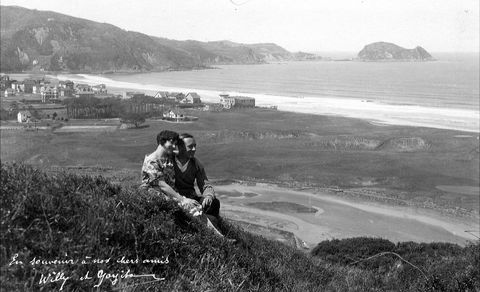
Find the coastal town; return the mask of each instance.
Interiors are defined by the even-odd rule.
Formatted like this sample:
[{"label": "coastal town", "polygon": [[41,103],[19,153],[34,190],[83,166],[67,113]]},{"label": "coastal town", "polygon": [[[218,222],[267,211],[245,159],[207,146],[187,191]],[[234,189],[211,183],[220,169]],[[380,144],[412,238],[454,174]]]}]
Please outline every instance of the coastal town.
[{"label": "coastal town", "polygon": [[[255,98],[246,96],[233,96],[224,93],[219,95],[218,103],[205,103],[197,92],[179,92],[159,91],[152,95],[139,91],[110,92],[105,84],[92,85],[83,83],[75,83],[69,80],[59,80],[46,78],[45,76],[20,80],[11,79],[9,75],[3,74],[0,78],[0,89],[1,107],[0,117],[2,121],[14,120],[18,123],[24,124],[27,128],[32,124],[43,122],[67,122],[73,119],[111,119],[120,118],[122,122],[130,122],[138,127],[138,121],[143,121],[147,118],[159,119],[178,122],[185,121],[193,121],[197,119],[186,114],[186,110],[197,110],[217,112],[222,111],[248,110],[256,107]],[[270,109],[277,109],[271,105]]]}]

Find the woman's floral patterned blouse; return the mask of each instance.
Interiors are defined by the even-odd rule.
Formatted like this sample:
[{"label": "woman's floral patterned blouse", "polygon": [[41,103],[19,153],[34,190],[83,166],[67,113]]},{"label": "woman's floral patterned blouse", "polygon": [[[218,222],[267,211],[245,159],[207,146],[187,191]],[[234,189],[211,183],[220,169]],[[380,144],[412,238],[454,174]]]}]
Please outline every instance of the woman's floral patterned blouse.
[{"label": "woman's floral patterned blouse", "polygon": [[173,159],[169,157],[164,157],[158,158],[153,154],[146,155],[143,163],[142,170],[142,182],[141,187],[146,188],[158,186],[159,181],[164,181],[175,190],[175,174],[173,162]]}]

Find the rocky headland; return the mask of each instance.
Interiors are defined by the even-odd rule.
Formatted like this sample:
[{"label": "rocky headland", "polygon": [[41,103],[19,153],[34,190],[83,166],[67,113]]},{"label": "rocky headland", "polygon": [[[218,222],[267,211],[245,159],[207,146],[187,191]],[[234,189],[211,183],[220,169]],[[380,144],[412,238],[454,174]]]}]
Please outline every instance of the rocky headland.
[{"label": "rocky headland", "polygon": [[406,49],[399,46],[395,44],[386,42],[377,42],[365,46],[358,54],[358,60],[363,61],[433,61],[434,59],[423,47],[418,46],[413,49]]}]

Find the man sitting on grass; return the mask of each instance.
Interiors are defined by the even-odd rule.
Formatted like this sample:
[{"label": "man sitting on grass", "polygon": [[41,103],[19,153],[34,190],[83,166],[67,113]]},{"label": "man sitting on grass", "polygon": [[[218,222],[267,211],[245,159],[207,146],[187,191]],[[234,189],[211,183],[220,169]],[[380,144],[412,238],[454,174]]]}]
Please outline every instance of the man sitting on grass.
[{"label": "man sitting on grass", "polygon": [[[216,198],[214,188],[209,182],[203,166],[197,158],[195,158],[196,146],[196,142],[193,136],[187,133],[184,133],[179,136],[178,149],[178,155],[175,156],[174,171],[175,169],[175,187],[182,196],[195,200],[201,204],[204,214],[211,215],[218,219],[219,215],[220,205],[220,201]],[[195,181],[201,194],[197,194],[194,187]]]},{"label": "man sitting on grass", "polygon": [[163,195],[167,199],[171,199],[177,202],[183,209],[199,219],[203,223],[215,232],[218,236],[223,236],[203,212],[203,208],[198,201],[182,195],[177,191],[175,184],[175,172],[174,167],[173,154],[177,149],[177,144],[179,140],[178,134],[172,131],[164,130],[157,135],[157,148],[153,153],[146,155],[142,168],[142,181],[141,188]]}]

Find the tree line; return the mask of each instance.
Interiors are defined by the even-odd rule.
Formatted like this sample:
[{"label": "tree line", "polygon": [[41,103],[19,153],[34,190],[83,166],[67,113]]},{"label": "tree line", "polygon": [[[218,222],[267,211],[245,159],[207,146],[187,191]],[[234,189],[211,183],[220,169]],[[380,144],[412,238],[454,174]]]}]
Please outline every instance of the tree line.
[{"label": "tree line", "polygon": [[142,97],[136,97],[129,99],[122,99],[117,97],[101,98],[90,97],[74,98],[67,98],[61,102],[67,107],[67,114],[70,118],[81,119],[117,118],[121,118],[131,114],[139,114],[145,117],[157,116],[162,115],[167,105],[163,101],[150,96],[146,96]]}]

